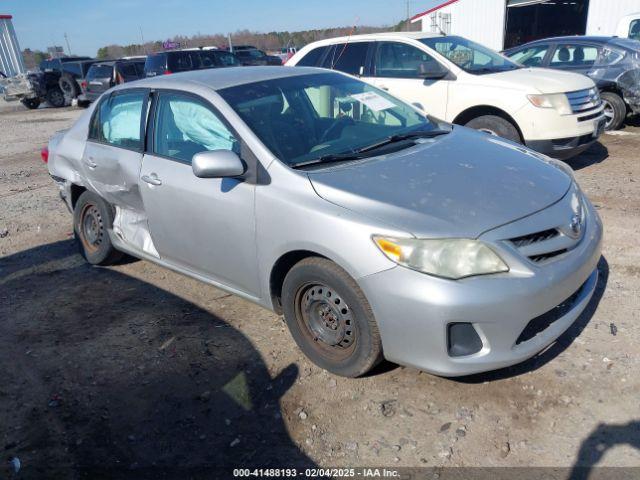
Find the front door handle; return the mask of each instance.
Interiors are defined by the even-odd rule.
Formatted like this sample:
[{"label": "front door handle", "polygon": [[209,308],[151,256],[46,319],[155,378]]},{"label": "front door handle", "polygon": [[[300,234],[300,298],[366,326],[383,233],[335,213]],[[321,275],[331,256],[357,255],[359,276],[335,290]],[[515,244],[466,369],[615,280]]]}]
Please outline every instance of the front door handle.
[{"label": "front door handle", "polygon": [[388,91],[389,89],[390,88],[385,85],[380,85],[380,88],[385,91]]},{"label": "front door handle", "polygon": [[98,166],[97,165],[94,161],[93,163],[93,157],[88,157],[85,161],[86,164],[89,168],[94,169]]},{"label": "front door handle", "polygon": [[154,186],[158,186],[162,185],[162,181],[158,178],[156,174],[152,173],[150,176],[146,175],[144,175],[141,177],[143,181],[149,184]]}]

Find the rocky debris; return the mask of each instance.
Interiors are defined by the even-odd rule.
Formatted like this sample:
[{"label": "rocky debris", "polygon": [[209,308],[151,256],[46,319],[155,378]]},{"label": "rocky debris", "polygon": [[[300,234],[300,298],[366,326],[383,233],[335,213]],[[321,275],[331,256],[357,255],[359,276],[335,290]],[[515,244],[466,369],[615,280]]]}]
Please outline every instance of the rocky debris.
[{"label": "rocky debris", "polygon": [[301,411],[300,411],[298,415],[301,420],[306,420],[308,418],[308,414],[303,410]]},{"label": "rocky debris", "polygon": [[332,379],[329,380],[327,384],[328,388],[332,388],[330,389],[336,388],[337,384],[336,380],[332,378]]},{"label": "rocky debris", "polygon": [[385,417],[391,417],[395,415],[396,411],[396,400],[387,400],[382,402],[381,402],[379,407],[381,414]]},{"label": "rocky debris", "polygon": [[611,335],[616,336],[617,336],[618,329],[615,323],[610,323],[610,331]]},{"label": "rocky debris", "polygon": [[452,424],[451,422],[447,422],[440,427],[439,432],[442,433],[447,432],[450,428]]},{"label": "rocky debris", "polygon": [[2,228],[4,229],[0,229],[0,238],[6,238],[9,234],[9,230],[6,228]]},{"label": "rocky debris", "polygon": [[500,448],[500,454],[501,458],[505,458],[509,455],[511,451],[511,447],[509,442],[504,442]]},{"label": "rocky debris", "polygon": [[354,441],[352,441],[345,444],[345,446],[346,450],[353,451],[357,451],[358,449],[358,443]]}]

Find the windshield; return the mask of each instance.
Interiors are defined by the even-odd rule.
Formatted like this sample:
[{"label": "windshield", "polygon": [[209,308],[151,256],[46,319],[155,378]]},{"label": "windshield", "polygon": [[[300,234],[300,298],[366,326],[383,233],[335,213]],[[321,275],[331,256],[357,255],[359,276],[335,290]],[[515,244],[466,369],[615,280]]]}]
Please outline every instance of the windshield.
[{"label": "windshield", "polygon": [[476,74],[485,74],[501,72],[518,69],[523,67],[488,48],[463,38],[454,36],[444,36],[444,37],[422,38],[421,42],[445,57],[462,69],[469,73]]},{"label": "windshield", "polygon": [[223,89],[218,92],[276,157],[292,167],[325,157],[350,153],[375,145],[391,137],[417,131],[436,131],[440,126],[412,107],[378,89],[353,78],[335,72],[287,77]]}]

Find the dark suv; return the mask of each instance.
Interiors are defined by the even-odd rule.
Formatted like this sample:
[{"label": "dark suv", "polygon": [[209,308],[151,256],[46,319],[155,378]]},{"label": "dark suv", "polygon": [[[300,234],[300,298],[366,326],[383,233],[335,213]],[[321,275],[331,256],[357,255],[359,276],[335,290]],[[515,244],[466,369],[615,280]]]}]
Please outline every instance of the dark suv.
[{"label": "dark suv", "polygon": [[228,67],[240,66],[240,63],[236,56],[228,51],[211,49],[213,50],[182,50],[161,52],[149,55],[146,60],[144,70],[147,77],[202,69]]},{"label": "dark suv", "polygon": [[59,74],[58,85],[64,96],[65,103],[69,103],[80,95],[82,91],[80,84],[85,78],[91,65],[97,61],[88,57],[67,57],[63,58],[47,60],[40,63],[40,69],[44,72],[51,72]]},{"label": "dark suv", "polygon": [[92,64],[89,69],[85,79],[81,84],[83,92],[78,98],[80,102],[87,103],[92,102],[98,98],[107,90],[116,85],[133,81],[144,78],[145,74],[144,72],[145,60],[115,60],[113,61],[104,61]]},{"label": "dark suv", "polygon": [[600,91],[604,103],[607,122],[605,128],[609,130],[616,130],[622,126],[628,113],[640,114],[640,41],[614,37],[572,36],[551,38],[532,42],[506,50],[504,54],[513,60],[529,67],[540,67],[564,70],[584,74],[593,79]]}]

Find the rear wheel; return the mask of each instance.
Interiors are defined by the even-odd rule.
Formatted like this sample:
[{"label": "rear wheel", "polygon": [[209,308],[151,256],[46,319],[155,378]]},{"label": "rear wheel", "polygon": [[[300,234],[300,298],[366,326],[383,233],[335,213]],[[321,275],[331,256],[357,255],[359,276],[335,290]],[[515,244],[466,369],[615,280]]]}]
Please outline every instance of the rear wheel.
[{"label": "rear wheel", "polygon": [[606,119],[605,130],[610,131],[621,128],[625,120],[627,112],[627,108],[623,99],[615,93],[611,92],[602,92],[601,96],[604,106],[604,112]]},{"label": "rear wheel", "polygon": [[295,265],[289,272],[284,280],[282,298],[285,320],[295,341],[306,356],[317,365],[335,374],[347,377],[357,377],[366,373],[382,360],[382,347],[378,328],[368,301],[356,283],[345,271],[329,260],[322,258],[308,258]]},{"label": "rear wheel", "polygon": [[49,104],[53,107],[58,108],[65,106],[65,99],[62,91],[59,87],[55,87],[48,90],[46,94],[46,99]]},{"label": "rear wheel", "polygon": [[522,140],[516,127],[509,121],[497,115],[484,115],[475,118],[466,123],[465,126],[507,139],[517,143],[522,143]]},{"label": "rear wheel", "polygon": [[36,98],[32,98],[26,99],[26,98],[21,100],[22,104],[29,109],[37,109],[41,103],[40,99]]},{"label": "rear wheel", "polygon": [[114,216],[113,208],[96,194],[87,191],[80,196],[74,208],[74,232],[82,255],[91,265],[109,265],[121,260],[124,254],[116,250],[111,243],[107,230],[112,227]]}]

